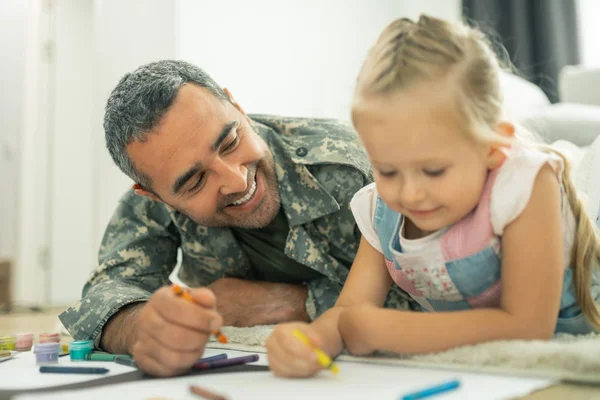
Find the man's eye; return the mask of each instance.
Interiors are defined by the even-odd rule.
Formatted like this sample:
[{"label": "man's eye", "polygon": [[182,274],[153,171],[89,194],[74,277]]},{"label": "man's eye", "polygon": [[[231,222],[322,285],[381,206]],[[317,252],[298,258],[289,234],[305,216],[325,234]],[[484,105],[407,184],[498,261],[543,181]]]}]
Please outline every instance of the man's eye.
[{"label": "man's eye", "polygon": [[222,149],[222,152],[227,152],[232,150],[236,148],[239,143],[240,139],[239,135],[236,135],[236,137]]},{"label": "man's eye", "polygon": [[204,178],[205,174],[203,174],[199,176],[196,182],[188,191],[190,193],[191,193],[195,192],[201,188],[204,182]]},{"label": "man's eye", "polygon": [[430,170],[427,169],[423,170],[424,174],[430,177],[439,177],[443,175],[445,173],[446,169],[444,168],[440,169]]},{"label": "man's eye", "polygon": [[391,177],[395,176],[397,172],[395,171],[381,171],[380,169],[379,174],[383,177]]}]

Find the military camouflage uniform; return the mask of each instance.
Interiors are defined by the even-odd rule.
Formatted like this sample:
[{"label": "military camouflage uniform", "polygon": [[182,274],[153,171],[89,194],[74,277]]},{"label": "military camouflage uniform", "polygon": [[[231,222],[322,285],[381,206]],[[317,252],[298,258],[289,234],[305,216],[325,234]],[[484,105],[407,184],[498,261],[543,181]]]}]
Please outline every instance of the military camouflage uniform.
[{"label": "military camouflage uniform", "polygon": [[[339,121],[261,116],[252,116],[254,129],[267,143],[273,154],[282,207],[289,224],[285,246],[285,254],[292,259],[321,273],[322,277],[306,282],[308,289],[307,312],[313,319],[334,305],[356,254],[360,238],[349,204],[355,192],[372,181],[370,165],[359,141],[351,127]],[[60,319],[76,340],[99,340],[103,326],[112,315],[129,303],[148,300],[153,292],[168,283],[168,277],[176,265],[178,247],[183,251],[179,278],[191,287],[207,285],[222,277],[253,279],[253,268],[230,228],[208,228],[197,224],[186,216],[162,204],[129,191],[122,199],[106,230],[99,252],[99,267],[92,273],[83,290],[83,298],[60,315]],[[396,287],[390,292],[386,306],[398,308],[407,308],[407,296]]]}]

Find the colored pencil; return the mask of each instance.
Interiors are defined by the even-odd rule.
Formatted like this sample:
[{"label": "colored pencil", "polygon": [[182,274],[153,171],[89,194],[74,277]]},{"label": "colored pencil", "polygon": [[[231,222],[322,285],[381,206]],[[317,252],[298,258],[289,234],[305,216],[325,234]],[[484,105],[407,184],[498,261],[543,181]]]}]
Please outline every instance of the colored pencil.
[{"label": "colored pencil", "polygon": [[259,361],[259,357],[256,353],[252,355],[239,357],[219,360],[213,361],[196,363],[193,368],[200,370],[205,370],[221,368],[238,365]]},{"label": "colored pencil", "polygon": [[323,368],[327,368],[334,374],[339,374],[339,368],[325,352],[312,344],[310,340],[305,334],[295,328],[292,332],[297,338],[312,349],[317,355],[317,361]]},{"label": "colored pencil", "polygon": [[191,393],[208,400],[227,400],[227,398],[219,394],[209,391],[205,389],[198,386],[192,385],[189,388]]},{"label": "colored pencil", "polygon": [[75,374],[105,374],[109,372],[109,370],[105,368],[80,367],[61,366],[41,366],[39,370],[42,373],[52,373]]},{"label": "colored pencil", "polygon": [[[187,290],[184,290],[180,285],[174,284],[171,287],[174,294],[177,296],[181,297],[190,302],[195,303],[195,302],[192,297]],[[216,331],[212,334],[217,337],[217,339],[220,343],[224,344],[228,343],[228,340],[226,336],[219,330]]]},{"label": "colored pencil", "polygon": [[133,359],[129,358],[125,358],[118,356],[119,357],[115,357],[114,362],[119,364],[124,365],[135,368],[137,368],[136,362]]},{"label": "colored pencil", "polygon": [[457,389],[460,387],[460,381],[456,380],[452,380],[438,385],[433,386],[411,393],[405,395],[401,397],[401,400],[418,400],[423,399]]},{"label": "colored pencil", "polygon": [[219,354],[217,355],[204,358],[202,358],[196,361],[196,364],[201,363],[209,362],[214,361],[226,359],[228,358],[228,355],[224,353],[223,354]]}]

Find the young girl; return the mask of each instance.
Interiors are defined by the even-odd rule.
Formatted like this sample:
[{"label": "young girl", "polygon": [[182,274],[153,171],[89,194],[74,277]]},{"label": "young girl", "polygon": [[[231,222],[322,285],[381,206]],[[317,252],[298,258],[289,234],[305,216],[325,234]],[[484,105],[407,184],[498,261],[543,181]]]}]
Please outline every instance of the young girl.
[{"label": "young girl", "polygon": [[[597,304],[600,299],[600,244],[595,225],[575,191],[566,159],[554,151],[524,140],[513,124],[503,118],[498,61],[484,35],[473,28],[423,16],[416,22],[400,18],[385,29],[368,57],[359,76],[352,111],[353,122],[371,159],[376,182],[360,190],[350,204],[363,237],[354,263],[336,305],[311,324],[293,323],[278,326],[266,343],[272,372],[281,376],[311,376],[320,369],[313,351],[291,333],[298,328],[333,357],[346,347],[354,354],[367,354],[377,350],[404,353],[436,352],[457,346],[502,339],[548,339],[556,332],[583,334],[600,328],[600,316]],[[413,312],[381,308],[391,284],[396,284],[416,301]],[[599,140],[593,147],[600,149]]]}]

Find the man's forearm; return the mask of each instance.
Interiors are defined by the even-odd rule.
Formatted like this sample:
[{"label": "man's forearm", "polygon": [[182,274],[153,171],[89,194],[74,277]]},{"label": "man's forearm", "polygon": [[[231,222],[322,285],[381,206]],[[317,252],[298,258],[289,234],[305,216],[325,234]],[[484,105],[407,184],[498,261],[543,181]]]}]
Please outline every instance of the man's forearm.
[{"label": "man's forearm", "polygon": [[138,302],[129,304],[121,309],[108,320],[103,329],[100,346],[104,350],[116,354],[130,354],[132,347],[136,340],[137,334],[137,323],[136,325],[137,314],[147,302]]},{"label": "man's forearm", "polygon": [[224,325],[239,326],[239,327],[272,324],[289,321],[311,321],[306,311],[305,304],[307,297],[307,288],[303,285],[298,285],[257,281],[251,281],[233,278],[223,278],[208,286],[217,296],[217,309],[221,314],[224,320]]},{"label": "man's forearm", "polygon": [[[217,310],[221,313],[225,325],[244,327],[249,326],[272,324],[289,321],[311,321],[305,309],[305,304],[307,297],[307,286],[257,281],[250,281],[233,278],[224,278],[215,282],[208,287],[214,291],[217,298]],[[111,317],[103,328],[100,345],[103,350],[113,353],[122,354],[129,354],[137,338],[137,315],[146,302],[137,302],[126,306]]]},{"label": "man's forearm", "polygon": [[254,281],[255,288],[248,287],[248,298],[240,297],[244,304],[238,310],[237,322],[236,326],[249,326],[270,324],[274,324],[291,321],[311,321],[306,311],[305,303],[307,298],[307,290],[306,286],[281,283]]}]

